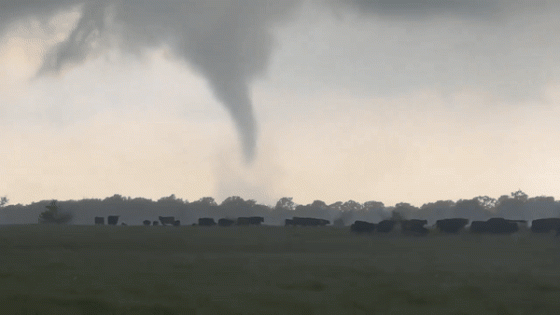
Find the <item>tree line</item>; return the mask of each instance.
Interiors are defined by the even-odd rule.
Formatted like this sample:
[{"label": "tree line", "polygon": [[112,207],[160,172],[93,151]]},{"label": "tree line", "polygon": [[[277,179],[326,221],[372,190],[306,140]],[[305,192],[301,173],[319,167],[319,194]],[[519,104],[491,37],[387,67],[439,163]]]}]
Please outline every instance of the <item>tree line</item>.
[{"label": "tree line", "polygon": [[94,224],[94,218],[100,216],[119,215],[122,221],[132,225],[140,225],[145,220],[154,220],[161,216],[173,216],[184,224],[196,223],[199,217],[207,217],[216,219],[259,216],[264,218],[264,224],[275,225],[284,225],[286,219],[294,217],[311,217],[329,220],[333,225],[348,226],[358,220],[362,221],[377,222],[388,219],[414,219],[427,220],[429,225],[433,225],[437,220],[449,218],[464,218],[474,221],[484,221],[494,217],[501,217],[512,220],[523,220],[530,221],[541,218],[560,217],[560,202],[549,196],[530,197],[520,190],[496,199],[487,196],[483,196],[455,201],[449,200],[440,200],[417,207],[405,202],[399,203],[394,206],[386,206],[380,201],[369,201],[361,203],[352,200],[328,204],[320,200],[316,200],[309,204],[296,204],[291,197],[280,198],[274,206],[259,204],[253,199],[246,200],[238,196],[230,196],[218,204],[213,197],[205,197],[192,202],[178,198],[174,194],[155,201],[150,199],[125,197],[117,194],[103,199],[89,199],[62,201],[56,201],[56,213],[46,207],[52,204],[52,200],[41,201],[26,205],[6,205],[9,201],[5,196],[0,201],[0,224],[22,224],[37,223],[41,216],[50,216],[71,215],[70,224]]}]

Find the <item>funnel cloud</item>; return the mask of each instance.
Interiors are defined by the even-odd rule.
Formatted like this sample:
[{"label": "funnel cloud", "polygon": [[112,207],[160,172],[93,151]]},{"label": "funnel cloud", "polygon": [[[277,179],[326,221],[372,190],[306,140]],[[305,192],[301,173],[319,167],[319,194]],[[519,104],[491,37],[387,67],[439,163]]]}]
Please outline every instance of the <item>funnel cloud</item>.
[{"label": "funnel cloud", "polygon": [[47,54],[38,74],[57,73],[64,69],[84,63],[87,59],[109,48],[116,48],[138,54],[147,48],[166,46],[179,58],[188,62],[205,77],[211,89],[229,112],[239,132],[246,161],[250,162],[255,154],[256,134],[256,125],[249,93],[249,85],[253,79],[265,71],[273,44],[270,29],[274,22],[286,16],[296,3],[295,1],[264,1],[260,0],[236,1],[213,0],[207,1],[180,1],[170,0],[162,1],[100,0],[78,1],[61,0],[55,1],[0,1],[0,32],[4,31],[9,23],[26,18],[44,19],[66,10],[80,9],[81,15],[70,35]]},{"label": "funnel cloud", "polygon": [[[291,13],[305,1],[301,0],[272,1],[268,0],[209,0],[205,1],[189,0],[52,0],[24,0],[20,1],[0,0],[0,37],[10,24],[30,18],[45,21],[56,14],[78,9],[81,14],[69,35],[46,54],[38,74],[60,73],[64,70],[81,64],[108,49],[118,49],[140,55],[147,49],[165,46],[179,59],[188,63],[204,77],[215,96],[229,112],[237,128],[246,161],[251,162],[254,157],[257,138],[257,128],[250,92],[251,82],[266,71],[274,45],[274,40],[271,28],[283,20],[290,18]],[[435,15],[454,16],[481,19],[516,11],[531,11],[528,9],[557,7],[556,2],[548,0],[524,0],[520,1],[490,0],[441,1],[435,0],[318,0],[309,2],[321,6],[331,6],[366,15],[390,17],[398,16],[404,19],[428,19]],[[454,68],[461,68],[462,61],[466,70],[473,68],[468,58],[462,58],[457,61],[449,59],[449,64],[444,64],[434,77]],[[481,46],[480,52],[476,56],[494,52]],[[405,79],[414,83],[414,75],[407,75]],[[440,45],[443,51],[452,44]],[[510,67],[507,63],[502,69],[509,71]],[[524,55],[539,55],[530,51]],[[477,71],[471,76],[476,77],[481,71]],[[382,61],[377,69],[384,66]],[[521,59],[514,55],[516,61]]]}]

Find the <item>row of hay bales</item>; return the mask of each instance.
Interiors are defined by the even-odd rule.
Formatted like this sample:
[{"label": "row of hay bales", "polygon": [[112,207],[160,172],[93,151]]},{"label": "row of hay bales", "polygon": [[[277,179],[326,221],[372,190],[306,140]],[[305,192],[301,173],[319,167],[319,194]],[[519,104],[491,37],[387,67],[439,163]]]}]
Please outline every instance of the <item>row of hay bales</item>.
[{"label": "row of hay bales", "polygon": [[153,226],[158,226],[161,222],[161,225],[165,226],[168,225],[176,226],[180,226],[180,220],[174,220],[176,219],[172,216],[167,216],[165,217],[159,216],[159,221],[155,221],[145,220],[143,221],[143,225],[148,226],[152,225]]},{"label": "row of hay bales", "polygon": [[330,221],[325,219],[306,217],[292,217],[292,219],[285,219],[285,226],[325,226],[330,224]]},{"label": "row of hay bales", "polygon": [[[159,216],[159,221],[144,220],[142,225],[149,226],[151,225],[156,226],[160,224],[165,226],[166,225],[180,226],[180,221],[171,216],[165,217]],[[117,225],[119,220],[120,216],[116,215],[111,215],[107,217],[107,225]],[[95,217],[94,220],[95,225],[105,225],[105,217]],[[127,225],[126,223],[122,222],[121,225]]]},{"label": "row of hay bales", "polygon": [[[351,226],[351,231],[357,233],[374,233],[372,232],[387,233],[393,231],[395,227],[399,226],[402,233],[409,234],[424,235],[428,234],[430,230],[425,227],[427,220],[416,220],[404,220],[400,221],[384,220],[376,224],[364,221],[355,221]],[[527,226],[527,222],[522,220],[510,220],[502,218],[492,218],[485,221],[472,221],[469,227],[469,232],[474,233],[509,234],[519,231],[521,227]],[[459,218],[453,218],[451,219],[444,219],[436,221],[435,228],[439,231],[444,233],[455,234],[461,232],[469,223],[469,219]],[[531,231],[535,233],[549,233],[554,230],[558,236],[560,234],[560,218],[544,218],[531,221]]]},{"label": "row of hay bales", "polygon": [[[217,223],[215,222],[213,218],[201,218],[197,221],[199,226],[211,226],[216,225],[226,227],[234,225],[259,225],[265,221],[263,217],[252,216],[254,217],[239,217],[235,220],[226,218],[219,219]],[[325,219],[306,217],[292,217],[292,219],[285,219],[285,226],[325,226],[330,224],[330,221]]]},{"label": "row of hay bales", "polygon": [[198,218],[198,226],[213,226],[218,225],[224,227],[228,227],[234,225],[259,225],[264,221],[264,217],[253,216],[251,217],[239,217],[236,219],[223,218],[219,219],[217,224],[213,218]]},{"label": "row of hay bales", "polygon": [[[227,227],[235,224],[238,225],[259,225],[264,221],[264,217],[240,217],[235,220],[231,219],[223,218],[218,220],[218,223],[215,222],[213,218],[198,218],[198,226],[211,226],[216,225],[223,226]],[[159,221],[144,220],[142,225],[149,226],[156,226],[160,224],[164,226],[169,225],[176,226],[180,226],[180,220],[175,220],[174,216],[158,216]],[[109,225],[117,225],[120,216],[110,215],[107,220]],[[105,225],[105,217],[95,217],[95,225]],[[122,223],[123,226],[127,224]]]},{"label": "row of hay bales", "polygon": [[[228,227],[234,225],[259,225],[264,222],[264,217],[252,216],[250,217],[239,217],[235,219],[225,218],[219,219],[217,223],[213,218],[198,218],[198,224],[194,224],[192,225],[207,226],[211,226],[218,225],[224,227]],[[285,219],[285,226],[324,226],[330,224],[330,221],[324,219],[305,217],[294,217],[291,219]],[[144,220],[143,223],[146,226],[155,225],[169,225],[178,226],[180,225],[180,221],[171,216],[165,217],[159,216],[159,221]],[[108,225],[117,225],[119,216],[113,215],[108,217]],[[95,217],[95,225],[104,225],[105,221],[104,217]]]}]

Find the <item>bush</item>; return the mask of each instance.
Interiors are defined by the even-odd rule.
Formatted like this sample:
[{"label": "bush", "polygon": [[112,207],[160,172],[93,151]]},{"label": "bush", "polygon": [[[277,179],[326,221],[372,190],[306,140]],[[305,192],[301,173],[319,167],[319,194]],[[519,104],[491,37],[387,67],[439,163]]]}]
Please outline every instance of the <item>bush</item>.
[{"label": "bush", "polygon": [[72,219],[72,214],[58,211],[61,209],[56,205],[56,201],[52,201],[50,205],[44,206],[48,209],[39,215],[39,223],[49,223],[64,224],[69,223]]}]

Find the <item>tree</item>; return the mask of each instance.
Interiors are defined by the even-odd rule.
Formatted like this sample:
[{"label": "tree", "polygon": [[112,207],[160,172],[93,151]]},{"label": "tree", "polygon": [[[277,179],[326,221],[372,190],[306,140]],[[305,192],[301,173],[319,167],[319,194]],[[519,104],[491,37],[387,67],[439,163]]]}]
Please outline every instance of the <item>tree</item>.
[{"label": "tree", "polygon": [[384,209],[385,207],[383,202],[373,201],[368,201],[363,203],[363,209],[369,210],[376,209]]},{"label": "tree", "polygon": [[156,202],[161,203],[174,203],[183,204],[183,200],[179,198],[175,198],[177,197],[173,194],[167,197],[163,197],[161,198]]},{"label": "tree", "polygon": [[401,221],[406,220],[406,217],[401,213],[397,211],[393,210],[391,213],[391,217],[390,220],[395,221]]},{"label": "tree", "polygon": [[329,209],[337,211],[342,211],[342,207],[344,203],[342,201],[338,201],[328,206],[329,208]]},{"label": "tree", "polygon": [[72,219],[72,215],[69,213],[64,213],[59,211],[60,209],[58,205],[56,205],[56,200],[53,200],[50,205],[44,206],[48,209],[39,215],[39,223],[49,223],[64,224],[69,223]]},{"label": "tree", "polygon": [[461,200],[457,201],[453,210],[453,218],[466,218],[472,221],[483,221],[487,220],[490,216],[490,212],[481,204],[479,197],[467,200]]},{"label": "tree", "polygon": [[227,208],[250,208],[257,204],[255,200],[245,200],[242,198],[238,196],[231,196],[227,198],[220,204],[220,207]]},{"label": "tree", "polygon": [[6,196],[2,197],[0,199],[0,207],[2,207],[6,204],[7,204],[9,200],[8,200]]},{"label": "tree", "polygon": [[523,211],[525,215],[525,219],[530,220],[541,218],[559,217],[560,203],[554,200],[554,197],[548,196],[536,196],[528,199],[526,203],[523,206]]},{"label": "tree", "polygon": [[108,197],[103,200],[104,202],[117,203],[121,203],[128,200],[126,199],[128,198],[121,196],[123,195],[116,194],[111,197]]},{"label": "tree", "polygon": [[510,195],[515,199],[520,201],[524,203],[525,202],[528,200],[528,195],[523,192],[524,191],[519,190],[515,192],[510,193],[512,194]]},{"label": "tree", "polygon": [[439,200],[437,201],[423,204],[418,211],[414,214],[414,218],[419,219],[424,219],[428,220],[429,224],[434,224],[437,220],[449,218],[453,218],[454,216],[453,212],[455,206],[455,202],[451,200]]},{"label": "tree", "polygon": [[408,203],[401,202],[401,203],[396,204],[395,207],[392,211],[392,215],[391,219],[397,221],[404,220],[412,216],[415,212],[419,210],[418,208]]},{"label": "tree", "polygon": [[479,196],[475,198],[474,198],[479,204],[481,206],[486,210],[490,210],[494,209],[497,203],[497,200],[488,196]]},{"label": "tree", "polygon": [[351,200],[349,200],[342,204],[340,208],[342,209],[340,210],[344,212],[347,211],[359,211],[363,209],[363,205],[355,201]]},{"label": "tree", "polygon": [[314,200],[313,203],[305,205],[300,205],[296,206],[294,216],[312,217],[319,218],[329,217],[329,206],[324,202],[320,200]]},{"label": "tree", "polygon": [[202,198],[198,200],[193,202],[192,204],[207,205],[205,206],[211,207],[218,206],[217,202],[211,197],[202,197]]},{"label": "tree", "polygon": [[389,217],[389,213],[386,209],[384,204],[382,202],[374,201],[367,201],[363,203],[362,209],[359,213],[358,217],[362,220],[372,222],[378,222],[388,218]]},{"label": "tree", "polygon": [[279,199],[274,209],[278,211],[282,210],[286,210],[291,211],[295,210],[296,206],[294,202],[293,201],[293,197],[284,197],[280,199]]},{"label": "tree", "polygon": [[500,216],[508,219],[523,220],[527,220],[531,219],[531,214],[525,211],[525,205],[528,201],[528,197],[525,193],[520,190],[511,193],[511,197],[504,195],[499,198],[495,206],[496,210],[496,214]]},{"label": "tree", "polygon": [[232,196],[225,199],[218,207],[226,214],[230,216],[236,215],[239,216],[250,216],[254,214],[256,204],[256,200],[245,200],[238,196]]}]

